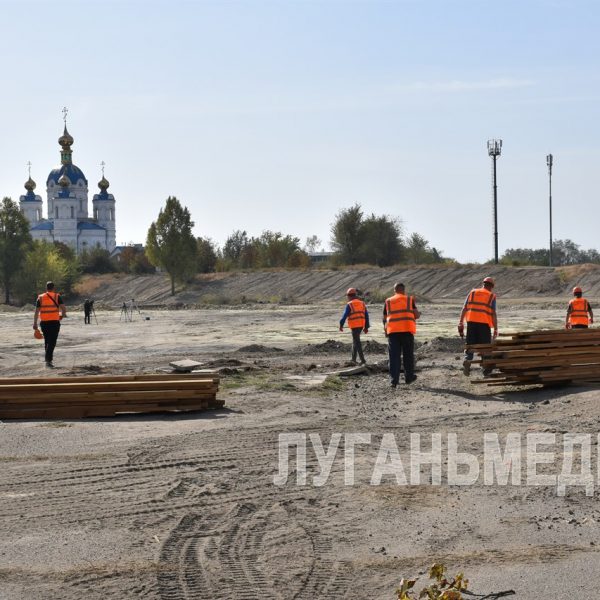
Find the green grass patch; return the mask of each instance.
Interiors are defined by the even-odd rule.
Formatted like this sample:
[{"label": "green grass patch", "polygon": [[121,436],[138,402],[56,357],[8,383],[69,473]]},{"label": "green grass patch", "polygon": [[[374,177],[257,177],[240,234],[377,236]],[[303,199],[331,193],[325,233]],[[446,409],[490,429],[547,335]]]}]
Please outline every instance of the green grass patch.
[{"label": "green grass patch", "polygon": [[325,380],[318,388],[324,391],[339,391],[343,389],[344,385],[342,378],[336,375],[329,375]]}]

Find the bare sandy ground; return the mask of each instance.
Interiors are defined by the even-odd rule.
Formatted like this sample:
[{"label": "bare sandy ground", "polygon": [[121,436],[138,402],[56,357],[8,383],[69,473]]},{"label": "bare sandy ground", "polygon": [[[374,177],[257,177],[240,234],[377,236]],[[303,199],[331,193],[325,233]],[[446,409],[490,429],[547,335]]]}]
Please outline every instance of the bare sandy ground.
[{"label": "bare sandy ground", "polygon": [[[474,385],[460,373],[460,342],[454,337],[459,301],[422,305],[423,317],[419,332],[419,380],[391,391],[384,373],[341,380],[319,377],[344,365],[349,353],[324,342],[329,339],[347,343],[349,335],[336,332],[340,308],[307,306],[143,312],[130,323],[119,320],[119,312],[98,311],[98,325],[84,326],[82,315],[73,313],[63,324],[53,374],[153,372],[180,358],[194,358],[211,366],[230,364],[243,371],[224,375],[220,395],[227,400],[225,410],[177,416],[135,416],[77,421],[7,421],[0,424],[0,600],[8,599],[277,599],[391,599],[401,577],[422,574],[434,560],[442,560],[453,570],[464,570],[479,594],[515,589],[517,599],[597,599],[600,517],[596,494],[588,498],[582,488],[569,488],[562,498],[553,486],[484,485],[482,477],[473,485],[431,485],[431,468],[424,467],[421,485],[400,485],[388,475],[378,487],[370,484],[383,434],[393,434],[403,459],[407,457],[410,433],[420,433],[426,448],[433,433],[457,433],[461,450],[480,456],[484,432],[531,433],[598,432],[600,394],[592,388],[511,391]],[[372,443],[356,446],[355,485],[344,483],[344,454],[340,448],[325,485],[313,485],[320,468],[310,442],[307,454],[307,485],[295,485],[295,462],[287,484],[273,485],[278,471],[278,440],[281,433],[319,434],[325,448],[334,435],[370,434]],[[32,338],[30,313],[0,314],[0,376],[46,374],[40,343]],[[501,329],[560,326],[564,307],[558,300],[500,302]],[[373,306],[370,339],[385,343],[379,322],[380,306]],[[371,352],[369,362],[383,360],[386,354]]]}]

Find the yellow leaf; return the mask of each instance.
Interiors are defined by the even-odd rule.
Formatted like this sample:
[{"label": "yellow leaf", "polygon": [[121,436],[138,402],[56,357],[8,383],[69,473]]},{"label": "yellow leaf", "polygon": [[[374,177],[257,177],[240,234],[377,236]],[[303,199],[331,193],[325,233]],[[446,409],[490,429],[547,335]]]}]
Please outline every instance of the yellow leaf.
[{"label": "yellow leaf", "polygon": [[453,590],[447,590],[443,592],[439,598],[439,600],[462,600],[462,596],[459,591]]},{"label": "yellow leaf", "polygon": [[439,581],[443,578],[444,573],[446,569],[444,565],[440,563],[434,563],[429,570],[429,576],[431,579],[435,579]]}]

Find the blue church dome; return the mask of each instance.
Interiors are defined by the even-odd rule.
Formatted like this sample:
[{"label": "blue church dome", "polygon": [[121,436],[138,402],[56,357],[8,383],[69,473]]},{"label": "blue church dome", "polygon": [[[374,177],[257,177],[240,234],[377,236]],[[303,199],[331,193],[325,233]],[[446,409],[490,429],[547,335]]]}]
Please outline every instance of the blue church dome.
[{"label": "blue church dome", "polygon": [[54,225],[53,221],[42,221],[42,222],[32,227],[31,230],[52,230],[54,229]]},{"label": "blue church dome", "polygon": [[80,168],[71,163],[67,164],[64,164],[52,170],[49,175],[46,184],[48,185],[52,180],[58,186],[58,181],[63,174],[68,177],[72,185],[76,185],[82,179],[87,186],[88,182]]}]

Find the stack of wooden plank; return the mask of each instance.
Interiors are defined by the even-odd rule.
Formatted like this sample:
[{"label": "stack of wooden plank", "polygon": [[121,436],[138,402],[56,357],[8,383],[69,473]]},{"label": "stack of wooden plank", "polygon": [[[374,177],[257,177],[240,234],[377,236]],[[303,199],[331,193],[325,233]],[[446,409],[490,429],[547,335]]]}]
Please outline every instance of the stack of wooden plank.
[{"label": "stack of wooden plank", "polygon": [[600,329],[562,329],[558,330],[542,330],[509,334],[491,344],[468,346],[482,357],[474,362],[479,364],[485,369],[494,369],[491,375],[473,382],[494,385],[530,385],[541,384],[547,386],[568,383],[600,383]]},{"label": "stack of wooden plank", "polygon": [[0,378],[0,419],[34,419],[98,417],[112,416],[122,413],[144,413],[193,411],[220,408],[225,402],[216,398],[220,378],[213,373],[192,373],[165,374],[28,378]]}]

